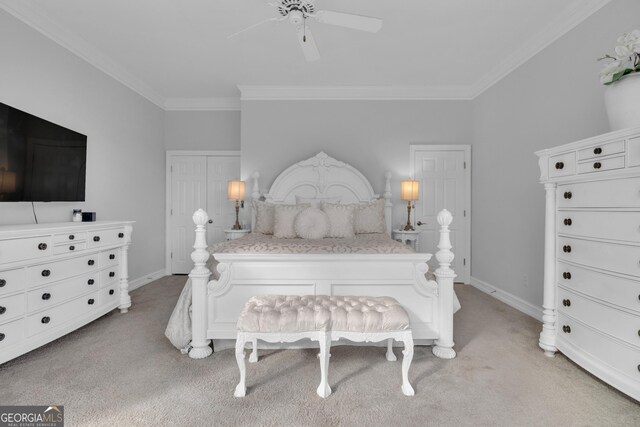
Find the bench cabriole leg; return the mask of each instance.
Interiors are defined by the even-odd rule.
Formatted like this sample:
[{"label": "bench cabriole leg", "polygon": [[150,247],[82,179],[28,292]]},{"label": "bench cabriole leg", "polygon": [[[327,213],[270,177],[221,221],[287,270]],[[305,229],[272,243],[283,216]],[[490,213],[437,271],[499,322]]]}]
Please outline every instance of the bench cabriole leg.
[{"label": "bench cabriole leg", "polygon": [[317,393],[320,397],[325,398],[329,396],[332,391],[328,383],[328,371],[330,354],[331,342],[331,334],[326,332],[321,332],[319,335],[320,359],[321,377],[321,381],[319,386],[317,389]]},{"label": "bench cabriole leg", "polygon": [[393,342],[394,342],[393,338],[391,338],[387,340],[387,344],[386,359],[389,361],[396,361],[397,359],[393,351]]},{"label": "bench cabriole leg", "polygon": [[402,373],[402,391],[404,395],[409,396],[414,396],[415,392],[410,383],[408,378],[408,374],[410,366],[412,361],[414,350],[412,335],[411,331],[409,331],[405,334],[404,341],[403,339],[405,348],[403,352]]},{"label": "bench cabriole leg", "polygon": [[257,345],[258,340],[254,338],[252,344],[253,350],[249,358],[249,362],[252,363],[256,363],[258,360],[258,343]]},{"label": "bench cabriole leg", "polygon": [[243,334],[239,333],[237,337],[235,351],[236,358],[240,373],[240,380],[235,390],[234,395],[236,397],[244,397],[246,394],[246,368],[244,359],[245,355],[244,350],[245,342],[245,338]]}]

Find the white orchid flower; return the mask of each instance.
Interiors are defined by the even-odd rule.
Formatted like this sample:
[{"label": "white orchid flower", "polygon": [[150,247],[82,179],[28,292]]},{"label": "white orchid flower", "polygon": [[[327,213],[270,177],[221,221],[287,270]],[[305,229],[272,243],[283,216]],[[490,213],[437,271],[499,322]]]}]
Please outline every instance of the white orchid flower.
[{"label": "white orchid flower", "polygon": [[616,54],[616,58],[620,60],[627,59],[633,54],[633,47],[629,45],[619,45],[621,46],[616,46],[615,50]]}]

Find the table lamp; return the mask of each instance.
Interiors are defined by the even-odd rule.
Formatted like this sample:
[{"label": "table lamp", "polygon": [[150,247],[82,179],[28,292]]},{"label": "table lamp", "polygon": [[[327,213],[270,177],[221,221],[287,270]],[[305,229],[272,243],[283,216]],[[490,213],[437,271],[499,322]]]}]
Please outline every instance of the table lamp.
[{"label": "table lamp", "polygon": [[408,202],[408,212],[407,223],[404,228],[404,231],[414,231],[414,228],[411,224],[410,218],[412,206],[412,202],[418,200],[419,196],[419,182],[414,180],[406,180],[401,182],[401,199]]},{"label": "table lamp", "polygon": [[244,200],[245,192],[245,183],[246,182],[242,181],[233,180],[228,182],[228,200],[235,200],[235,204],[236,220],[234,226],[231,228],[234,230],[241,230],[242,228],[239,222],[239,215],[240,201]]}]

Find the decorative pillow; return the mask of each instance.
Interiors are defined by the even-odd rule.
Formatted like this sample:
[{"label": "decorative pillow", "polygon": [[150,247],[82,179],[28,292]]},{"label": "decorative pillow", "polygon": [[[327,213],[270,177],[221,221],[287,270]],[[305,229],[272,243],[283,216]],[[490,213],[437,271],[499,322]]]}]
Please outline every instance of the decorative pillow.
[{"label": "decorative pillow", "polygon": [[303,204],[308,203],[312,207],[320,209],[321,202],[336,204],[340,203],[341,197],[325,197],[309,198],[298,196],[296,196],[296,204]]},{"label": "decorative pillow", "polygon": [[309,204],[289,205],[275,204],[274,207],[275,212],[274,215],[274,222],[273,235],[277,238],[295,238],[297,237],[294,225],[295,218],[300,212],[309,207]]},{"label": "decorative pillow", "polygon": [[274,230],[275,210],[274,211],[275,204],[262,201],[254,200],[253,202],[253,206],[255,218],[255,223],[253,232],[265,234],[274,234]]},{"label": "decorative pillow", "polygon": [[379,199],[369,203],[357,205],[355,216],[355,234],[374,233],[386,233],[385,210],[385,199]]},{"label": "decorative pillow", "polygon": [[341,238],[351,238],[355,237],[355,215],[356,205],[352,204],[350,205],[332,204],[323,202],[321,205],[322,210],[328,215],[330,227],[326,237]]},{"label": "decorative pillow", "polygon": [[317,208],[309,207],[300,212],[296,217],[294,223],[294,227],[296,235],[304,239],[323,239],[329,230],[329,219],[326,213]]}]

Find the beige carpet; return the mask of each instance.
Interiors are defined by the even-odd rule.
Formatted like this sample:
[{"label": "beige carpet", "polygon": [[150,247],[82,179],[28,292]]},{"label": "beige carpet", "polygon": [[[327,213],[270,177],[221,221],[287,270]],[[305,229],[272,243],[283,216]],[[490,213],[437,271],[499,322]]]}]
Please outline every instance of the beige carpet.
[{"label": "beige carpet", "polygon": [[59,340],[0,366],[0,404],[64,404],[68,425],[104,425],[115,426],[154,425],[427,425],[519,426],[523,425],[640,426],[640,405],[585,372],[562,356],[548,360],[536,346],[540,325],[534,320],[470,287],[457,286],[463,309],[455,315],[456,360],[446,361],[435,358],[428,347],[417,347],[409,376],[417,394],[411,399],[400,392],[400,362],[386,362],[382,348],[341,346],[333,349],[329,374],[333,394],[324,401],[315,394],[320,374],[315,350],[264,351],[259,364],[248,364],[248,396],[242,400],[232,397],[238,376],[233,350],[224,350],[204,360],[194,361],[176,351],[163,336],[165,325],[186,277],[175,276],[159,280],[132,293],[134,307],[126,316],[114,312]]}]

